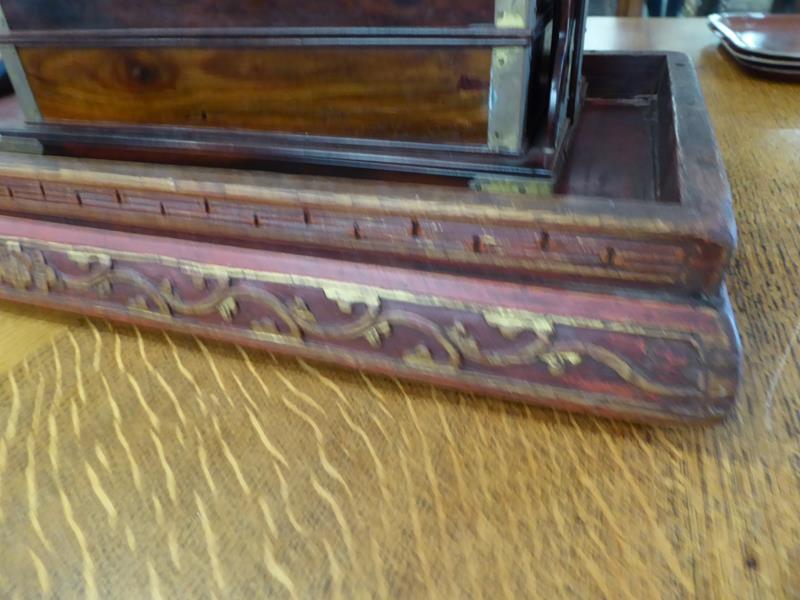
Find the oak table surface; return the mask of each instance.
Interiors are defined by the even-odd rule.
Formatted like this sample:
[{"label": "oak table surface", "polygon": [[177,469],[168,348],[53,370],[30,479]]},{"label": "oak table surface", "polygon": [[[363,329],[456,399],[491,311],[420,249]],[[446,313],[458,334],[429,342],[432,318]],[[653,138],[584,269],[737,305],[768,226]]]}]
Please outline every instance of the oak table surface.
[{"label": "oak table surface", "polygon": [[800,125],[800,84],[770,82],[745,75],[720,49],[703,20],[652,20],[597,18],[589,20],[588,49],[664,49],[688,52],[695,62],[733,189],[741,243],[729,284],[745,352],[744,383],[735,415],[719,426],[694,429],[656,429],[533,409],[229,347],[2,304],[0,308],[0,596],[5,597],[254,597],[487,597],[666,598],[800,597]]}]

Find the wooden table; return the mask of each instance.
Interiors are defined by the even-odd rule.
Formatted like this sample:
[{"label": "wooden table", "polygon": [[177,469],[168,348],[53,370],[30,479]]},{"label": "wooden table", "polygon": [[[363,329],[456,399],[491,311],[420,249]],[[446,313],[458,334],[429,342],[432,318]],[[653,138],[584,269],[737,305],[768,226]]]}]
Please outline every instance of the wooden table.
[{"label": "wooden table", "polygon": [[670,49],[688,52],[695,60],[732,183],[740,232],[740,249],[730,283],[747,359],[739,408],[725,424],[705,429],[653,429],[526,408],[206,343],[3,305],[0,315],[0,447],[0,596],[7,598],[45,595],[119,598],[150,596],[423,597],[595,597],[798,597],[800,593],[800,259],[800,86],[748,78],[720,50],[701,20],[590,19],[589,49]]}]

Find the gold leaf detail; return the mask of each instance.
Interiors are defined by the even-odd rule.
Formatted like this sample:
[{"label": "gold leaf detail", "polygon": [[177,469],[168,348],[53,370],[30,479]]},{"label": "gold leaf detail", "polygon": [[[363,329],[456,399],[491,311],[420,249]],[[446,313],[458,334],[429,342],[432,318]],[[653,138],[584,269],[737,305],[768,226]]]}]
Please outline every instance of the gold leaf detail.
[{"label": "gold leaf detail", "polygon": [[105,254],[94,252],[85,252],[77,250],[71,250],[66,253],[69,260],[83,269],[88,269],[91,265],[95,263],[105,267],[110,267],[112,263],[112,260],[110,256]]},{"label": "gold leaf detail", "polygon": [[32,287],[43,292],[48,292],[60,282],[55,270],[46,264],[43,254],[39,251],[27,252],[13,250],[9,251],[7,248],[0,251],[0,281],[20,290],[26,290]]},{"label": "gold leaf detail", "polygon": [[345,314],[352,314],[353,305],[358,304],[364,304],[371,309],[375,309],[379,307],[381,302],[380,297],[376,291],[363,288],[353,285],[342,284],[340,285],[330,285],[323,288],[323,292],[328,299],[337,303],[341,311]]},{"label": "gold leaf detail", "polygon": [[370,328],[365,332],[364,336],[370,345],[375,348],[379,348],[382,344],[382,340],[389,337],[391,334],[391,326],[389,322],[384,320],[379,322],[374,326]]},{"label": "gold leaf detail", "polygon": [[137,311],[147,312],[151,312],[149,306],[145,297],[141,295],[137,295],[129,300],[128,305],[130,309]]},{"label": "gold leaf detail", "polygon": [[344,314],[351,315],[353,311],[353,305],[347,302],[343,301],[337,301],[336,303],[340,311]]},{"label": "gold leaf detail", "polygon": [[275,334],[279,333],[277,326],[274,320],[269,318],[264,318],[257,321],[253,321],[251,324],[251,328],[254,332],[258,333],[267,334]]},{"label": "gold leaf detail", "polygon": [[29,261],[24,260],[23,255],[15,253],[5,255],[0,264],[0,280],[8,284],[17,289],[23,290],[29,288],[33,281]]},{"label": "gold leaf detail", "polygon": [[418,344],[413,351],[404,353],[403,358],[404,362],[410,366],[427,369],[436,368],[440,366],[434,359],[431,350],[426,346],[422,344]]},{"label": "gold leaf detail", "polygon": [[317,321],[316,317],[311,311],[306,302],[301,297],[295,297],[293,300],[292,310],[295,317],[299,320],[311,323],[316,323]]},{"label": "gold leaf detail", "polygon": [[520,311],[511,309],[489,309],[482,312],[486,322],[491,326],[497,328],[504,337],[511,340],[515,339],[524,331],[533,331],[540,337],[547,338],[554,332],[554,324],[550,318],[524,311]]},{"label": "gold leaf detail", "polygon": [[477,355],[481,353],[477,342],[473,336],[467,332],[466,328],[462,322],[457,322],[445,332],[456,344],[461,350],[469,355]]},{"label": "gold leaf detail", "polygon": [[201,291],[207,289],[207,282],[204,276],[200,274],[196,273],[192,273],[190,277],[193,286],[196,290]]},{"label": "gold leaf detail", "polygon": [[46,264],[43,254],[39,251],[34,251],[31,256],[31,272],[34,285],[39,291],[48,292],[54,287],[58,279],[55,271]]},{"label": "gold leaf detail", "polygon": [[582,357],[576,352],[553,352],[544,354],[539,358],[546,364],[551,375],[556,376],[564,375],[563,374],[568,366],[576,366],[582,363]]},{"label": "gold leaf detail", "polygon": [[238,312],[238,304],[233,297],[227,297],[218,305],[217,309],[219,313],[226,322],[231,322]]},{"label": "gold leaf detail", "polygon": [[210,278],[224,278],[230,276],[230,270],[223,266],[207,264],[195,264],[191,265],[184,265],[183,268],[184,272],[189,273],[193,273]]}]

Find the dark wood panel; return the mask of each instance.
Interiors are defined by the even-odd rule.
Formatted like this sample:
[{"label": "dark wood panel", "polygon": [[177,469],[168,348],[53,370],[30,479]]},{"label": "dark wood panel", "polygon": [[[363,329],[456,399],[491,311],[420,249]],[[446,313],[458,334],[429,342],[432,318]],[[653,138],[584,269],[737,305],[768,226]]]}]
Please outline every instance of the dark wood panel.
[{"label": "dark wood panel", "polygon": [[453,27],[494,23],[494,0],[367,0],[192,0],[141,0],[137,2],[121,2],[117,0],[3,0],[2,5],[11,29],[81,29],[167,27],[296,27],[300,26],[317,27]]},{"label": "dark wood panel", "polygon": [[43,117],[49,120],[236,128],[306,134],[437,142],[486,143],[488,123],[488,102],[491,48],[422,48],[339,48],[201,49],[197,48],[97,49],[21,48],[20,55]]}]

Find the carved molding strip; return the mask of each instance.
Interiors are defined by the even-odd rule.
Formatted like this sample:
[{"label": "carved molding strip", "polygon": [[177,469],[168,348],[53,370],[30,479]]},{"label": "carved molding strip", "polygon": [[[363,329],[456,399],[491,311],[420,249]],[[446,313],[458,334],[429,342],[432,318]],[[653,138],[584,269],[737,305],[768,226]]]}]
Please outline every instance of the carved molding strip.
[{"label": "carved molding strip", "polygon": [[[721,342],[727,350],[728,340],[703,339],[690,333],[596,320],[544,315],[526,311],[464,304],[397,291],[259,271],[260,277],[248,277],[251,272],[126,253],[109,253],[36,242],[8,240],[0,248],[0,285],[24,292],[45,295],[89,297],[123,307],[127,312],[162,322],[211,318],[219,321],[219,326],[234,328],[253,339],[262,339],[289,347],[323,343],[346,350],[336,344],[363,340],[374,351],[413,370],[444,375],[479,374],[512,380],[515,386],[528,385],[532,391],[552,389],[553,384],[590,363],[606,368],[606,377],[656,397],[688,400],[726,398],[732,395],[731,384],[711,373],[714,367],[708,360],[708,346]],[[572,335],[562,338],[561,328],[630,335],[679,345],[692,351],[699,366],[682,384],[667,385],[613,348]],[[471,326],[476,318],[498,334],[488,348]],[[394,348],[396,359],[385,348],[400,329],[406,332],[407,347]],[[335,306],[335,318],[311,308],[321,298]],[[265,280],[283,286],[280,292],[265,288]],[[160,269],[158,278],[148,274],[154,265]],[[431,310],[449,309],[433,317]],[[533,369],[519,376],[519,367]],[[65,262],[75,268],[56,268]]]},{"label": "carved molding strip", "polygon": [[381,217],[362,212],[337,212],[297,207],[237,202],[202,195],[157,193],[127,188],[76,188],[60,182],[0,176],[0,203],[11,208],[18,204],[24,208],[32,206],[46,214],[57,214],[65,210],[76,211],[85,218],[97,220],[92,211],[100,210],[141,219],[157,219],[157,223],[182,222],[200,223],[212,219],[220,225],[263,234],[278,241],[328,245],[382,252],[422,253],[431,258],[551,273],[667,285],[686,284],[688,265],[695,250],[692,244],[644,242],[546,230],[500,226],[473,226],[455,219],[437,219],[445,225],[444,231],[422,219],[422,234],[413,234],[412,217]]}]

